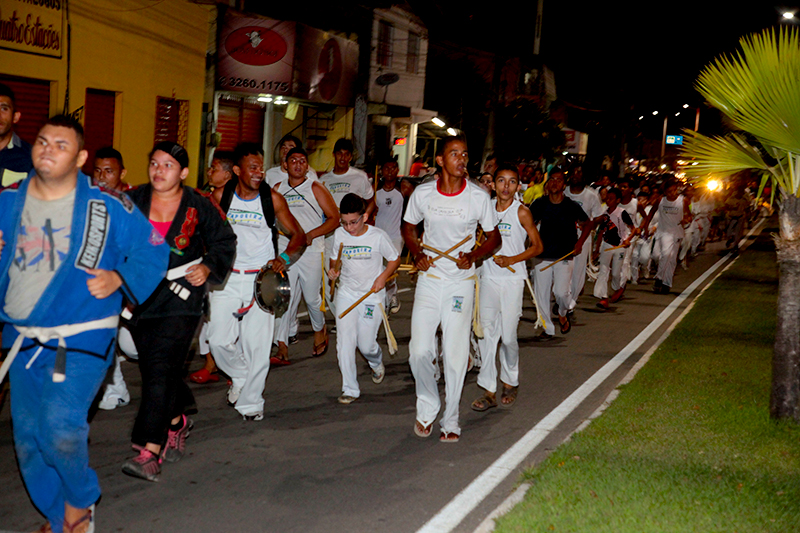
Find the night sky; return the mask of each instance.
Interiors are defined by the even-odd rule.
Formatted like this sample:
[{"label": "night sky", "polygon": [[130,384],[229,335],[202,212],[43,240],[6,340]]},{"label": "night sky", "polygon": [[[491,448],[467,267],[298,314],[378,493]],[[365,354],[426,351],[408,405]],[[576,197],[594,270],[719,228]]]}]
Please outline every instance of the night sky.
[{"label": "night sky", "polygon": [[[692,86],[701,68],[722,52],[735,50],[741,36],[779,23],[783,8],[792,8],[790,4],[777,4],[769,0],[747,0],[743,2],[710,0],[661,0],[657,2],[622,0],[593,1],[545,0],[541,52],[545,62],[555,73],[559,97],[579,105],[607,109],[633,104],[653,108],[678,105],[688,98],[701,101]],[[532,51],[537,0],[523,2],[485,2],[474,8],[462,1],[445,0],[437,2],[411,1],[412,7],[428,24],[432,40],[444,39],[510,55],[525,55]]]}]

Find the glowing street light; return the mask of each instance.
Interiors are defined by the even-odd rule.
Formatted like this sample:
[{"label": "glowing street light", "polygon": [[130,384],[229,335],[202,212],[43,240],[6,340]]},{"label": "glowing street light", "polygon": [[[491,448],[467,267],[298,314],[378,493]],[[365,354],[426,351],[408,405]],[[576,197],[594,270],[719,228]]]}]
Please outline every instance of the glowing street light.
[{"label": "glowing street light", "polygon": [[439,117],[435,117],[430,120],[436,125],[443,128],[445,126],[445,122],[438,118]]},{"label": "glowing street light", "polygon": [[689,104],[685,104],[682,106],[684,109],[688,109],[690,107]]},{"label": "glowing street light", "polygon": [[783,12],[782,15],[783,19],[788,20],[793,20],[795,16],[795,13],[786,11],[787,12]]},{"label": "glowing street light", "polygon": [[657,111],[653,111],[652,114],[654,116],[658,115],[659,112],[656,110]]},{"label": "glowing street light", "polygon": [[451,127],[447,129],[447,133],[452,136],[457,136],[458,134],[458,132],[453,128]]}]

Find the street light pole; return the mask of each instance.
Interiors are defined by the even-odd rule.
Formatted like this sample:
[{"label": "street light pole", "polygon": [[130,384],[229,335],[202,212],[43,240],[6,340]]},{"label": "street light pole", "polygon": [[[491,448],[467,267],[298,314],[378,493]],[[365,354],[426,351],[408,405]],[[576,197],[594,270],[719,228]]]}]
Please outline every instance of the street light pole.
[{"label": "street light pole", "polygon": [[667,132],[668,118],[668,114],[665,114],[664,118],[663,127],[662,139],[661,154],[661,162],[663,165],[664,161],[665,151]]}]

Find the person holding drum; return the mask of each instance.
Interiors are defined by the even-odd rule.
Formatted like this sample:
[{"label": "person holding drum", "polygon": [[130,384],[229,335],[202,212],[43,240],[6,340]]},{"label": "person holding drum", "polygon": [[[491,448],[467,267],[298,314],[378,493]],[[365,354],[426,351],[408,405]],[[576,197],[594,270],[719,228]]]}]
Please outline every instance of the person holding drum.
[{"label": "person holding drum", "polygon": [[[337,270],[336,260],[331,259],[328,274],[333,281],[340,277],[335,296],[336,309],[346,310],[336,317],[337,331],[337,353],[343,380],[342,394],[337,401],[342,404],[350,404],[360,396],[356,365],[356,347],[366,359],[372,371],[372,381],[378,385],[385,378],[385,369],[382,359],[382,351],[377,341],[377,333],[386,310],[382,308],[385,297],[384,285],[399,266],[401,259],[395,246],[384,230],[366,224],[366,202],[357,194],[347,193],[340,203],[341,227],[335,230],[333,238],[334,250],[342,249],[341,264]],[[384,269],[384,258],[388,263]]]},{"label": "person holding drum", "polygon": [[230,270],[236,248],[236,237],[217,207],[207,197],[182,183],[189,173],[189,155],[183,147],[173,142],[159,142],[150,153],[149,173],[150,183],[130,192],[130,197],[170,247],[169,268],[166,277],[149,299],[136,308],[131,333],[138,352],[142,381],[142,399],[132,433],[132,444],[139,454],[122,465],[123,473],[151,481],[158,481],[162,461],[175,462],[183,457],[186,441],[193,424],[183,413],[185,407],[195,402],[181,375],[184,363],[201,317],[206,281],[222,282]]},{"label": "person holding drum", "polygon": [[[215,191],[214,195],[237,236],[236,258],[231,272],[225,282],[210,292],[209,345],[219,368],[231,378],[232,384],[227,395],[228,402],[247,420],[258,421],[263,419],[264,400],[262,396],[270,363],[270,353],[273,340],[275,316],[254,303],[255,278],[265,265],[278,273],[284,273],[288,266],[297,261],[306,246],[305,233],[292,214],[283,196],[272,190],[264,180],[263,152],[256,143],[243,143],[235,150],[233,170],[237,177]],[[276,223],[280,223],[282,231],[290,236],[285,251],[278,255]],[[237,350],[237,339],[241,344],[241,350]]]},{"label": "person holding drum", "polygon": [[[339,211],[330,193],[320,182],[307,177],[308,165],[307,154],[303,148],[293,147],[286,156],[288,179],[275,183],[274,191],[279,192],[285,199],[292,214],[306,233],[307,248],[295,263],[289,267],[288,274],[291,286],[291,297],[288,312],[277,321],[277,336],[278,347],[277,354],[270,359],[270,363],[276,365],[289,365],[288,352],[288,342],[291,327],[295,321],[301,296],[305,300],[314,333],[314,344],[311,356],[318,357],[327,352],[328,340],[321,298],[324,236],[334,231],[339,225]],[[285,250],[290,241],[288,237],[280,235],[278,241],[278,250]]]}]

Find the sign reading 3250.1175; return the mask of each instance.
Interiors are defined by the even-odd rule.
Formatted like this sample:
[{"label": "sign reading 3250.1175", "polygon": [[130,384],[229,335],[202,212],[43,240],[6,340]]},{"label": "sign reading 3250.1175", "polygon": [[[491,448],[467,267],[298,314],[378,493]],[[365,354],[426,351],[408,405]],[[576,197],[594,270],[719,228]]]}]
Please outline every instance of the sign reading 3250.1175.
[{"label": "sign reading 3250.1175", "polygon": [[289,88],[289,83],[285,82],[270,80],[260,80],[247,78],[222,76],[218,80],[218,84],[220,88],[228,87],[233,88],[242,88],[259,89],[280,92],[288,92]]}]

